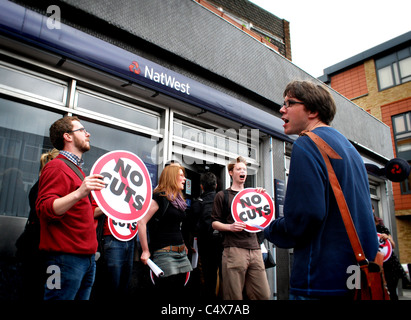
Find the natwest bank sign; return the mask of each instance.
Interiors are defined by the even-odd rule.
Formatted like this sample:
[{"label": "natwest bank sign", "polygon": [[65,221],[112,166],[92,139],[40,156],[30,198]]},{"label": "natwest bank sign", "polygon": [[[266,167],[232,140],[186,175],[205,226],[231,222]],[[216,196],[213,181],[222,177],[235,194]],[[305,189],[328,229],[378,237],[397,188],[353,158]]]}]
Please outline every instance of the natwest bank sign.
[{"label": "natwest bank sign", "polygon": [[[185,81],[179,81],[177,77],[169,72],[165,72],[160,70],[156,70],[154,67],[150,67],[145,65],[143,74],[145,78],[167,87],[168,87],[177,91],[184,94],[190,95],[190,84]],[[137,75],[142,75],[140,66],[137,61],[132,61],[129,67],[130,72],[132,72]]]}]

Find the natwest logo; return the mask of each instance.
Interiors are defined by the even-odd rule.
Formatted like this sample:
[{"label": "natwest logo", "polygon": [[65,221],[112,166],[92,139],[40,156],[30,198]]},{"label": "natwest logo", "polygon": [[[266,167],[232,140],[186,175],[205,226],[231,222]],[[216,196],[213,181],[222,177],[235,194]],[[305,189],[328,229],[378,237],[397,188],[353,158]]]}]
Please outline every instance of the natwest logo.
[{"label": "natwest logo", "polygon": [[[190,96],[190,84],[187,82],[182,82],[177,79],[174,75],[170,75],[164,72],[158,72],[152,67],[144,66],[144,77],[159,84],[163,85]],[[140,76],[141,70],[137,61],[133,61],[129,66],[129,71],[134,73]]]},{"label": "natwest logo", "polygon": [[130,64],[129,69],[130,71],[135,73],[136,74],[140,74],[141,71],[137,62],[135,61],[134,61]]}]

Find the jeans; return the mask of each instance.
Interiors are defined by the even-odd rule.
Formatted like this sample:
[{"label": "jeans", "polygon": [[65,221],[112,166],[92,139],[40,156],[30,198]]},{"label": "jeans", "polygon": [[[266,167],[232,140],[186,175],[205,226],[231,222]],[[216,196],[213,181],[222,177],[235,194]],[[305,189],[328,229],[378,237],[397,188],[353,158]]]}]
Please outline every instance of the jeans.
[{"label": "jeans", "polygon": [[128,241],[121,241],[110,235],[104,236],[104,257],[106,265],[108,288],[108,293],[117,299],[128,293],[129,284],[131,279],[133,267],[134,249],[135,240],[134,238]]},{"label": "jeans", "polygon": [[90,296],[91,290],[94,282],[96,269],[95,258],[95,254],[87,255],[82,255],[59,253],[46,253],[46,263],[47,273],[44,296],[44,300],[88,300]]}]

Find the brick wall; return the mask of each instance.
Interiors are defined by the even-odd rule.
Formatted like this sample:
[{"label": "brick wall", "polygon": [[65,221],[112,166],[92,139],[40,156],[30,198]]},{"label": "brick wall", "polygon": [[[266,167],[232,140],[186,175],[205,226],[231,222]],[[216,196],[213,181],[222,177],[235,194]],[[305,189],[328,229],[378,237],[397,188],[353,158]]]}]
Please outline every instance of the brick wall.
[{"label": "brick wall", "polygon": [[[374,60],[371,59],[366,61],[361,65],[332,76],[331,81],[331,87],[383,122],[391,128],[391,137],[394,148],[394,156],[396,156],[395,146],[392,129],[392,116],[406,112],[411,111],[411,81],[379,92]],[[392,182],[397,228],[397,236],[398,242],[397,247],[399,250],[401,263],[411,263],[411,195],[405,195],[401,194],[401,190],[400,183]]]},{"label": "brick wall", "polygon": [[357,98],[352,98],[352,101],[362,108],[370,113],[378,119],[382,120],[382,110],[381,106],[397,101],[400,101],[411,97],[411,81],[379,92],[374,60],[370,59],[364,63],[365,74],[368,90],[368,94]]},{"label": "brick wall", "polygon": [[397,235],[398,241],[397,248],[399,249],[400,263],[411,263],[411,246],[408,244],[411,244],[411,218],[408,216],[404,217],[397,217],[396,221],[397,227]]},{"label": "brick wall", "polygon": [[358,66],[342,72],[336,75],[331,78],[331,87],[349,99],[352,99],[364,95],[368,93],[368,91],[365,73],[365,69],[364,64]]},{"label": "brick wall", "polygon": [[[399,250],[401,263],[410,263],[411,261],[411,194],[401,194],[401,185],[397,182],[392,182],[396,218],[398,246]],[[393,146],[395,146],[392,128],[392,116],[398,114],[410,111],[411,109],[411,97],[409,97],[398,101],[381,106],[381,120],[391,128]],[[396,151],[394,148],[394,154],[396,157]]]},{"label": "brick wall", "polygon": [[[381,120],[391,128],[392,142],[393,146],[395,146],[393,135],[392,126],[392,116],[395,115],[407,112],[411,110],[411,97],[405,99],[381,106],[381,112],[382,118]],[[401,193],[400,183],[395,183],[394,181],[393,186],[394,199],[395,205],[396,215],[411,214],[411,194],[403,195]],[[396,151],[394,148],[394,154],[396,157]]]}]

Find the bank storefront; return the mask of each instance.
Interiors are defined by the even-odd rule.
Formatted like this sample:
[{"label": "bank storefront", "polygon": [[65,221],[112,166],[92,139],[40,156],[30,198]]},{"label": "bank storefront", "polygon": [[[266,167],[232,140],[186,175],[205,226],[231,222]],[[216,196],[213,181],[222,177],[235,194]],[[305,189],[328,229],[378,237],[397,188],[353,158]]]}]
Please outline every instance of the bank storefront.
[{"label": "bank storefront", "polygon": [[[187,170],[186,196],[189,202],[200,195],[199,178],[201,173],[210,171],[218,175],[218,189],[223,189],[231,185],[226,166],[229,160],[241,155],[245,157],[249,164],[247,187],[264,186],[273,197],[276,191],[275,182],[284,183],[286,179],[288,159],[291,144],[295,138],[283,134],[281,119],[275,115],[255,107],[218,90],[158,64],[64,24],[57,29],[50,29],[44,16],[7,1],[1,1],[0,6],[0,211],[0,266],[2,273],[0,299],[9,299],[18,296],[16,283],[18,279],[15,263],[15,241],[24,228],[29,212],[28,192],[38,179],[40,155],[52,148],[48,131],[51,123],[67,114],[78,116],[86,129],[91,135],[91,150],[84,154],[84,170],[87,175],[95,161],[105,153],[115,150],[127,150],[139,156],[144,162],[155,186],[165,162],[172,159],[180,161]],[[391,208],[386,196],[385,181],[372,181],[384,204],[384,208]],[[274,296],[277,292],[277,272],[275,268],[267,272]],[[287,265],[290,252],[278,256],[278,265]],[[282,271],[285,275],[283,288],[288,284],[287,271]],[[277,202],[277,210],[281,212],[281,206]]]}]

